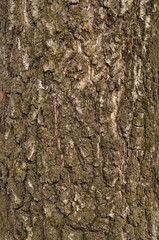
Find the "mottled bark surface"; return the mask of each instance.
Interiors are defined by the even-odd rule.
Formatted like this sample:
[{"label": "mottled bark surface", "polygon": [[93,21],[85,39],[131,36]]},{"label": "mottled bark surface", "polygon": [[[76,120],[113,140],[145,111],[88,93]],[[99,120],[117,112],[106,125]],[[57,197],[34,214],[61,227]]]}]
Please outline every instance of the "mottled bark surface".
[{"label": "mottled bark surface", "polygon": [[159,66],[158,1],[148,0],[19,0],[0,0],[0,156],[0,240],[124,240],[159,240],[159,234],[159,94],[158,70]]}]

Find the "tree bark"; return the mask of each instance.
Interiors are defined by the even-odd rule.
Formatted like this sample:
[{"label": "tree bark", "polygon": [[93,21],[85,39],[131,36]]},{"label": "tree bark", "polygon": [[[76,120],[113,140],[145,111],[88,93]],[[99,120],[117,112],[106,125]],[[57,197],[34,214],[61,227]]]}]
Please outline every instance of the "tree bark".
[{"label": "tree bark", "polygon": [[1,42],[0,49],[0,147],[0,240],[112,240],[159,240],[159,93],[158,71],[159,67],[158,1],[148,0],[0,0],[0,19],[1,25],[0,38]]}]

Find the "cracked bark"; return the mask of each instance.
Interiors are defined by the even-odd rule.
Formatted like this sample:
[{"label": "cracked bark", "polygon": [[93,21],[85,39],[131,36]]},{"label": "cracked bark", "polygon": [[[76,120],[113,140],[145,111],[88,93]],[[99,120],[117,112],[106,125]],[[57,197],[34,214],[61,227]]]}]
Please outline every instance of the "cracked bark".
[{"label": "cracked bark", "polygon": [[0,9],[0,134],[0,240],[67,240],[99,240],[157,240],[159,235],[159,160],[158,152],[159,146],[159,108],[158,57],[159,50],[158,25],[158,1],[148,0],[81,0],[4,0],[0,0]]}]

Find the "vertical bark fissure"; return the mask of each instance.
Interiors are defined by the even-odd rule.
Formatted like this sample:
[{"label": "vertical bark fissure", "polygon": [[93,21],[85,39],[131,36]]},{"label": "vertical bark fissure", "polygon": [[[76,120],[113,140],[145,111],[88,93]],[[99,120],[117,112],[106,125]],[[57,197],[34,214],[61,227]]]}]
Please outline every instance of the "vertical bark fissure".
[{"label": "vertical bark fissure", "polygon": [[[100,128],[99,124],[97,120],[96,111],[97,101],[99,93],[98,94],[97,88],[93,80],[93,67],[92,62],[90,57],[86,55],[82,49],[81,40],[80,42],[81,36],[80,34],[79,37],[77,41],[77,51],[78,53],[83,55],[86,60],[88,64],[88,78],[95,92],[94,108],[93,111],[94,119],[96,128],[98,129],[97,142],[97,157],[100,167],[100,171],[102,179],[103,177],[103,164],[100,152],[100,143],[101,139],[100,134]],[[99,37],[100,39],[98,44],[102,51],[102,34],[100,34]],[[94,9],[94,7],[92,8]],[[92,11],[94,12],[94,10]],[[99,111],[100,113],[100,110]],[[100,116],[99,117],[100,119]]]},{"label": "vertical bark fissure", "polygon": [[[158,192],[158,137],[159,127],[158,118],[159,114],[158,103],[158,62],[157,51],[158,41],[154,38],[158,36],[156,28],[158,11],[154,1],[144,0],[99,1],[87,0],[52,0],[12,1],[3,0],[0,4],[0,12],[1,28],[0,39],[2,43],[0,47],[0,117],[2,121],[0,127],[0,144],[2,153],[0,159],[0,201],[2,205],[0,212],[2,219],[0,226],[0,239],[52,240],[81,239],[138,240],[157,239],[159,233]],[[3,190],[6,182],[9,196],[4,205],[5,194]],[[3,206],[7,206],[7,218],[3,210]]]},{"label": "vertical bark fissure", "polygon": [[89,2],[91,15],[91,25],[90,23],[91,26],[91,30],[93,30],[94,18],[94,6],[92,0],[88,0]]},{"label": "vertical bark fissure", "polygon": [[[59,123],[58,122],[59,112],[57,104],[57,101],[54,97],[54,112],[55,116],[54,114],[55,122],[55,135],[57,139],[57,144],[60,154],[61,159],[63,162],[63,156],[61,148],[61,140],[59,135],[58,126]],[[64,162],[63,163],[64,165]]]},{"label": "vertical bark fissure", "polygon": [[[97,88],[93,81],[93,68],[92,63],[89,57],[88,58],[88,65],[89,75],[88,73],[90,82],[91,83],[95,92],[94,107],[93,112],[95,125],[97,129],[97,157],[100,167],[101,178],[102,177],[103,179],[103,164],[101,156],[100,144],[101,140],[100,132],[100,128],[99,124],[97,120],[97,115],[96,111],[98,98],[99,94],[97,90]],[[99,111],[100,113],[100,108]],[[100,119],[100,116],[99,117]]]},{"label": "vertical bark fissure", "polygon": [[16,229],[15,216],[14,210],[12,205],[12,201],[10,199],[10,205],[11,217],[12,221],[13,235],[14,239],[18,239],[16,237]]}]

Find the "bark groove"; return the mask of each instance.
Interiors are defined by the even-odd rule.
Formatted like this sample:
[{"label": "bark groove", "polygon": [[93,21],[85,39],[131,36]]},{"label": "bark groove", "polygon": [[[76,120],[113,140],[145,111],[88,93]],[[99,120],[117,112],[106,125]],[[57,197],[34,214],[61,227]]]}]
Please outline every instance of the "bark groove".
[{"label": "bark groove", "polygon": [[146,0],[9,0],[0,0],[0,38],[1,42],[0,51],[0,183],[0,240],[103,240],[159,240],[159,158],[158,154],[159,146],[159,85],[158,80],[159,60],[158,15],[159,1]]}]

